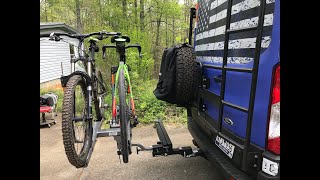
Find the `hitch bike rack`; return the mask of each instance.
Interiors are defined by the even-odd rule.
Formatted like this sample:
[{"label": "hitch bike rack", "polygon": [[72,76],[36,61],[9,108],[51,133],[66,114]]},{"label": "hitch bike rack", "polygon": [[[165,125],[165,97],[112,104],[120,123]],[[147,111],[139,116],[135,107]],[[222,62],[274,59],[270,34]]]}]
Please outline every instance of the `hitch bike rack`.
[{"label": "hitch bike rack", "polygon": [[[202,156],[202,157],[206,158],[204,154],[201,149],[197,148],[194,148],[194,149],[190,146],[186,146],[182,147],[174,148],[167,132],[163,125],[162,121],[158,120],[155,121],[155,126],[159,140],[156,144],[148,147],[141,145],[143,144],[136,143],[132,143],[131,146],[136,146],[137,155],[138,153],[139,155],[139,151],[152,151],[152,157],[165,156],[179,154],[184,157],[186,158],[198,156]],[[110,129],[106,129],[106,130],[101,129],[101,126],[104,121],[103,120],[101,121],[95,121],[93,125],[93,129],[92,146],[89,151],[89,153],[86,162],[86,167],[88,166],[91,156],[93,152],[96,141],[98,137],[109,137],[113,136],[119,146],[120,140],[120,128],[118,127],[111,127]]]},{"label": "hitch bike rack", "polygon": [[159,140],[156,145],[153,145],[149,147],[146,147],[140,144],[132,144],[132,146],[136,146],[137,154],[141,151],[152,151],[153,158],[154,157],[161,156],[165,156],[179,154],[186,158],[198,156],[204,156],[203,152],[198,148],[192,149],[191,146],[186,146],[182,147],[174,148],[167,132],[161,120],[156,120],[155,122],[155,126]]}]

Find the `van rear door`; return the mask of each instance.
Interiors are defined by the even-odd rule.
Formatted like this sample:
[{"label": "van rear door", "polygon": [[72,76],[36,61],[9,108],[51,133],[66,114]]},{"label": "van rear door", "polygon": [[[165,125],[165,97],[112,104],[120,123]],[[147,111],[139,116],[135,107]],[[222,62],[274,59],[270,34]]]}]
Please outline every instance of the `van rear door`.
[{"label": "van rear door", "polygon": [[[271,0],[266,0],[263,26],[258,26],[256,30],[246,31],[235,33],[230,33],[228,43],[228,50],[225,51],[226,40],[227,10],[229,1],[225,0],[199,0],[197,4],[197,19],[195,31],[195,49],[197,61],[202,62],[202,73],[203,79],[198,101],[200,109],[205,110],[201,114],[208,123],[217,131],[218,137],[216,136],[212,139],[219,148],[229,156],[238,167],[244,170],[250,170],[250,167],[259,168],[253,164],[258,164],[255,159],[259,159],[259,152],[263,151],[265,147],[268,113],[268,108],[270,97],[270,88],[273,68],[279,61],[279,1]],[[260,5],[260,0],[233,0],[231,9],[230,28],[232,30],[257,26],[259,17]],[[256,45],[258,33],[260,29],[262,30],[261,41],[261,49],[257,51]],[[255,68],[254,63],[256,59],[261,61],[257,64]],[[227,59],[223,68],[223,62],[225,54]],[[255,76],[250,70],[257,71]],[[252,110],[252,118],[247,117],[251,112]],[[253,83],[255,83],[256,88],[252,88]],[[252,101],[250,111],[250,98]],[[254,53],[259,53],[256,57]],[[252,122],[248,124],[250,118]],[[256,76],[257,79],[251,79]],[[249,153],[243,153],[244,150]]]}]

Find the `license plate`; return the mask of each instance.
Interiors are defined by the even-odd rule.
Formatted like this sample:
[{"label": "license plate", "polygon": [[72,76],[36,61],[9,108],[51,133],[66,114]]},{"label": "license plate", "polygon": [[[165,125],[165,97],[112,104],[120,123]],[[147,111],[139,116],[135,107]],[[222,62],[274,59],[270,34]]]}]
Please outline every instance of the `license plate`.
[{"label": "license plate", "polygon": [[235,146],[223,138],[219,136],[216,136],[215,144],[229,157],[232,159],[234,151]]}]

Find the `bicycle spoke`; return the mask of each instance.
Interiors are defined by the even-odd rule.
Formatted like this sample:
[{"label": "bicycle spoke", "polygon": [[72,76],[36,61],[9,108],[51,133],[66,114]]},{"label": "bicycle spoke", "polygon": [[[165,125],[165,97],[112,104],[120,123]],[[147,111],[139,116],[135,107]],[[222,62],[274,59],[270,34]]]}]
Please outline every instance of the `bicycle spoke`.
[{"label": "bicycle spoke", "polygon": [[85,122],[86,114],[86,110],[85,95],[83,91],[82,90],[81,86],[76,86],[75,89],[75,113],[73,114],[77,115],[74,117],[73,127],[74,131],[74,144],[77,156],[78,154],[79,156],[82,152],[85,145],[86,144],[84,144],[87,131],[86,133],[86,120]]}]

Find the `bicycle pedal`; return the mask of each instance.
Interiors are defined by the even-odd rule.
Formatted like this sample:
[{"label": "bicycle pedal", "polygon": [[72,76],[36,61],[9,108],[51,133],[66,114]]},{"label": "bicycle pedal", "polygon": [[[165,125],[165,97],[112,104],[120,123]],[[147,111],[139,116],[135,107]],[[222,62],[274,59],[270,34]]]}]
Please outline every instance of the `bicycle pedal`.
[{"label": "bicycle pedal", "polygon": [[133,126],[136,127],[139,123],[138,117],[135,115],[133,119]]},{"label": "bicycle pedal", "polygon": [[117,155],[121,155],[121,151],[119,149],[117,152]]},{"label": "bicycle pedal", "polygon": [[140,150],[141,152],[141,148],[137,147],[136,148],[136,152],[138,155]]},{"label": "bicycle pedal", "polygon": [[131,124],[131,128],[135,127],[140,123],[138,122],[134,122]]}]

